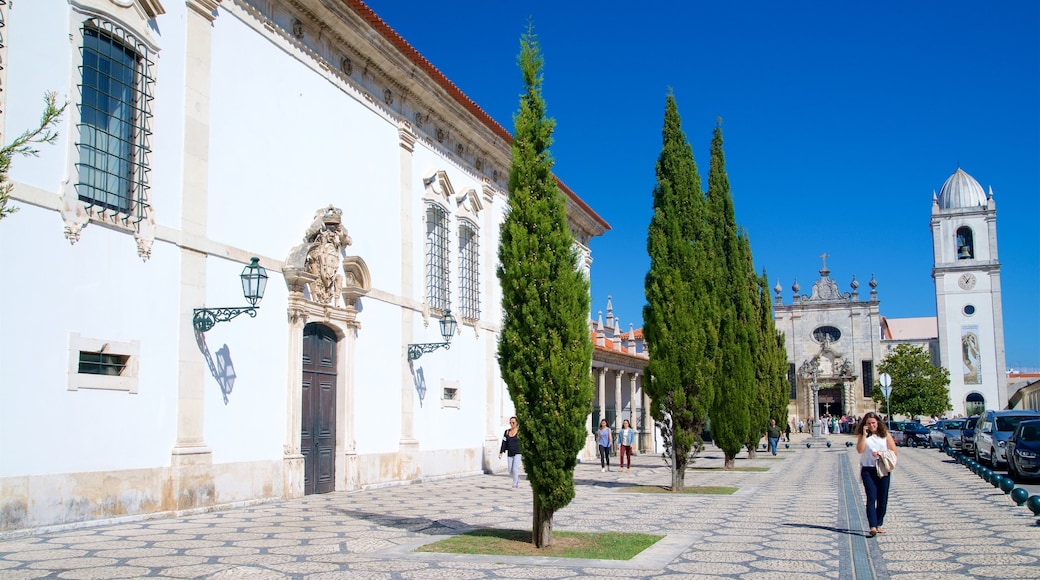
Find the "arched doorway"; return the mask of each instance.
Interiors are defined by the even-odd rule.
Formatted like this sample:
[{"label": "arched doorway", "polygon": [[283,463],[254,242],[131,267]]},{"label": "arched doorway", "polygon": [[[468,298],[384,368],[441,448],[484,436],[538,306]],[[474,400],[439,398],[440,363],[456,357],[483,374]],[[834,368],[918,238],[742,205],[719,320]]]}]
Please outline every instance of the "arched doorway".
[{"label": "arched doorway", "polygon": [[983,395],[977,392],[972,392],[967,395],[965,399],[965,414],[970,417],[970,416],[981,415],[984,410],[985,412],[985,399]]},{"label": "arched doorway", "polygon": [[821,417],[831,415],[840,415],[844,413],[843,394],[842,388],[838,385],[821,385],[818,395],[818,400],[817,417]]},{"label": "arched doorway", "polygon": [[336,335],[331,328],[317,323],[307,323],[303,330],[301,452],[304,457],[304,494],[325,493],[334,491],[336,470],[335,461],[336,431],[337,345]]}]

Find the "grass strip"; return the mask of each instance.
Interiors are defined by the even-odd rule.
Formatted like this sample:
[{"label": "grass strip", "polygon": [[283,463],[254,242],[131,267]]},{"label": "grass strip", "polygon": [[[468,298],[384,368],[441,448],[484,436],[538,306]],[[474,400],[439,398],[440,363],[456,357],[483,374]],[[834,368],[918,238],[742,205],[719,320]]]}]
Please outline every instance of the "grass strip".
[{"label": "grass strip", "polygon": [[507,529],[478,529],[420,547],[416,551],[425,552],[517,556],[560,557],[566,558],[628,560],[660,540],[664,536],[644,534],[611,532],[595,533],[553,531],[553,545],[540,549],[533,545],[531,531]]}]

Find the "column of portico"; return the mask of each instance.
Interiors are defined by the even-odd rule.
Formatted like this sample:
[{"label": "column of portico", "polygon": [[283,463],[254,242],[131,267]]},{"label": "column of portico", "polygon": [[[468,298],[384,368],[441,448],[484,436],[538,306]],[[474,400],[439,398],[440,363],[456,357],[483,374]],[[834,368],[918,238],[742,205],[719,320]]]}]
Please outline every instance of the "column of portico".
[{"label": "column of portico", "polygon": [[650,414],[651,404],[650,397],[643,388],[643,407],[646,412],[646,420],[643,431],[640,436],[641,440],[641,451],[646,452],[654,451],[654,446],[653,441],[655,433],[653,419]]},{"label": "column of portico", "polygon": [[644,425],[639,422],[643,414],[643,384],[641,379],[642,375],[638,372],[633,372],[631,380],[632,393],[630,398],[632,409],[632,428],[635,429],[635,447],[636,451],[643,452],[643,435]]},{"label": "column of portico", "polygon": [[[599,373],[598,380],[598,392],[599,416],[601,420],[606,418],[605,396],[606,396],[605,384],[606,368],[602,367],[598,369]],[[598,430],[599,426],[598,424],[593,426],[593,431]]]},{"label": "column of portico", "polygon": [[625,373],[625,371],[618,369],[615,375],[615,418],[613,428],[613,432],[616,433],[620,429],[622,421],[621,417],[622,411],[622,407],[621,403],[622,399],[622,379]]}]

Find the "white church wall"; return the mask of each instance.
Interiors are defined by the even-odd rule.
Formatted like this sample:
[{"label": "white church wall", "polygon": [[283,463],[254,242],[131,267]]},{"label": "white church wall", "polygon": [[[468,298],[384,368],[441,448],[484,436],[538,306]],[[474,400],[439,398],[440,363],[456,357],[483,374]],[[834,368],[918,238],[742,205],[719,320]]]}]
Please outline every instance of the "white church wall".
[{"label": "white church wall", "polygon": [[358,316],[362,323],[355,345],[356,351],[355,368],[346,371],[355,373],[355,411],[357,452],[364,455],[395,452],[398,448],[401,436],[402,365],[406,364],[404,345],[406,341],[401,335],[401,315],[399,307],[390,303],[362,297],[364,307]]},{"label": "white church wall", "polygon": [[[174,435],[177,363],[168,353],[176,352],[177,296],[177,255],[168,245],[157,246],[147,264],[139,260],[129,235],[92,225],[77,244],[71,247],[61,234],[60,219],[52,212],[22,204],[22,210],[5,220],[0,230],[0,246],[9,249],[5,254],[5,271],[27,273],[20,281],[13,278],[0,289],[0,302],[22,306],[5,310],[0,345],[4,353],[0,431],[0,474],[5,476],[127,469],[149,467],[167,462]],[[70,391],[70,335],[104,342],[138,343],[136,393],[82,388]],[[34,444],[23,444],[28,436]]]},{"label": "white church wall", "polygon": [[[204,441],[211,450],[214,464],[280,459],[285,438],[287,360],[285,354],[288,348],[285,307],[288,292],[279,274],[269,272],[267,290],[254,319],[244,314],[231,321],[219,323],[205,334],[205,342],[211,362],[216,363],[220,349],[227,349],[236,377],[230,391],[226,395],[207,362],[202,380],[205,400],[204,423]],[[239,262],[209,257],[206,268],[207,290],[206,307],[247,306],[242,294],[239,276],[244,266]],[[208,353],[199,353],[205,359]]]},{"label": "white church wall", "polygon": [[[17,135],[35,126],[43,110],[45,92],[56,92],[58,104],[71,97],[70,77],[72,73],[72,61],[75,51],[70,49],[68,38],[69,34],[68,7],[46,2],[24,2],[8,9],[8,22],[3,31],[8,60],[4,64],[6,77],[4,123],[5,145]],[[58,138],[53,145],[40,147],[40,156],[36,158],[16,157],[11,166],[9,177],[12,182],[19,182],[55,193],[65,173],[68,145],[67,114]],[[49,66],[38,66],[39,62],[46,62]]]},{"label": "white church wall", "polygon": [[356,245],[347,248],[348,254],[361,256],[373,269],[373,282],[381,287],[399,276],[387,277],[384,262],[362,252],[373,247],[373,238],[380,241],[378,256],[392,253],[397,247],[385,245],[395,240],[385,229],[399,213],[397,173],[397,128],[377,116],[342,91],[231,15],[217,21],[214,40],[211,134],[210,236],[219,240],[228,239],[280,259],[299,241],[317,209],[332,204],[344,210],[344,223]]}]

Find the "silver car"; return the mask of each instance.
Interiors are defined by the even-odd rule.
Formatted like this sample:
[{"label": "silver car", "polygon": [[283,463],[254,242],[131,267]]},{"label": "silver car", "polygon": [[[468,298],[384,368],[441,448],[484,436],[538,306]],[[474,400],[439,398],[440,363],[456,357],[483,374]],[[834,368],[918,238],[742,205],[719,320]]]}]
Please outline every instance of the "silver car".
[{"label": "silver car", "polygon": [[962,431],[965,427],[966,419],[962,418],[958,419],[953,419],[939,420],[928,427],[930,432],[929,436],[932,446],[937,447],[946,448],[961,449],[962,445]]},{"label": "silver car", "polygon": [[980,463],[986,462],[995,467],[1007,463],[1006,450],[1008,440],[1019,423],[1024,420],[1040,419],[1040,412],[1028,410],[1016,410],[994,411],[987,411],[981,415],[975,430],[975,458]]}]

